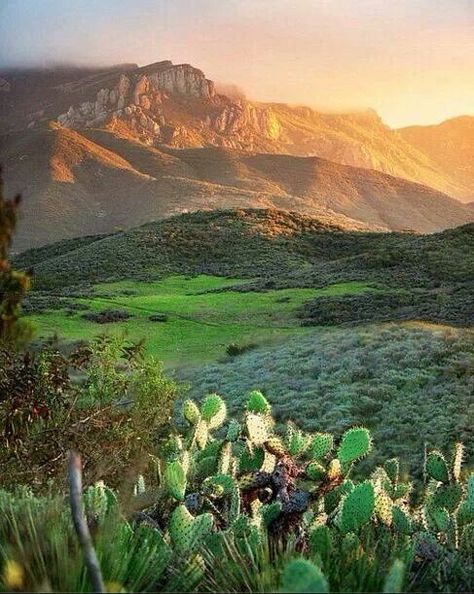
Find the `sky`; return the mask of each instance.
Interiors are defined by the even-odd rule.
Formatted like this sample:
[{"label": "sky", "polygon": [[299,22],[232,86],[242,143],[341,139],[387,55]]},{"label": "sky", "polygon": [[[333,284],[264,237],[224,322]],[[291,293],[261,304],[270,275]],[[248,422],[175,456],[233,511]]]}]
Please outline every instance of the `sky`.
[{"label": "sky", "polygon": [[85,64],[148,63],[169,59],[176,63],[190,63],[204,71],[207,77],[218,82],[236,84],[253,100],[285,102],[339,111],[374,108],[391,127],[434,123],[462,114],[474,114],[474,0],[0,0],[0,67],[71,62]]}]

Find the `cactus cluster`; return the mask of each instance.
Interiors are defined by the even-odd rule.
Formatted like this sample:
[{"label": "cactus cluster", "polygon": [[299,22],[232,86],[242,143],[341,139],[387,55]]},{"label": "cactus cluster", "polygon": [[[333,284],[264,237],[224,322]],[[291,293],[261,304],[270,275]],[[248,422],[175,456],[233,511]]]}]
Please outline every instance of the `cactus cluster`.
[{"label": "cactus cluster", "polygon": [[[463,447],[457,443],[450,457],[437,450],[425,452],[424,485],[413,485],[406,477],[397,458],[391,458],[365,476],[357,462],[369,455],[373,444],[368,430],[362,427],[349,427],[338,440],[326,432],[306,433],[290,422],[282,429],[273,421],[270,404],[259,391],[249,394],[241,420],[227,420],[224,399],[214,394],[207,396],[200,406],[188,399],[183,405],[183,416],[188,428],[183,435],[173,434],[161,445],[156,459],[158,486],[139,476],[133,487],[134,502],[130,517],[123,517],[116,494],[101,483],[85,488],[84,505],[107,580],[129,585],[130,591],[161,588],[165,591],[213,591],[216,568],[221,571],[222,585],[227,586],[228,572],[234,572],[233,591],[269,591],[337,591],[340,573],[348,576],[342,591],[349,591],[363,575],[380,576],[375,584],[386,592],[402,591],[421,566],[440,560],[443,573],[448,555],[474,555],[474,476],[463,469]],[[14,554],[5,549],[8,555],[0,569],[0,585],[20,583]],[[108,552],[119,551],[118,559],[129,559],[119,573]],[[61,523],[54,535],[66,535],[68,514],[60,513]],[[0,491],[0,508],[10,510],[13,499]],[[44,505],[35,504],[34,510],[20,517],[40,518]],[[386,541],[391,555],[386,557],[377,549]],[[332,569],[335,559],[340,559],[342,571]],[[379,554],[377,570],[367,568]],[[35,500],[28,494],[23,498],[31,505]],[[143,570],[133,572],[143,562]],[[58,575],[68,575],[63,567]]]},{"label": "cactus cluster", "polygon": [[173,437],[161,463],[163,486],[172,502],[167,528],[171,540],[178,549],[196,552],[201,544],[217,546],[221,537],[230,534],[233,538],[261,542],[267,538],[302,535],[308,546],[319,554],[329,547],[328,541],[337,533],[347,550],[357,550],[359,536],[367,526],[383,527],[402,539],[420,533],[430,533],[440,542],[458,546],[462,534],[474,533],[474,475],[462,486],[462,446],[456,445],[451,466],[440,451],[427,452],[425,470],[427,480],[426,493],[421,506],[410,506],[411,482],[402,479],[399,460],[393,457],[374,470],[368,479],[357,482],[354,478],[356,464],[370,453],[372,446],[370,432],[364,427],[350,427],[337,442],[331,434],[320,432],[308,434],[289,422],[283,432],[277,431],[269,403],[259,391],[253,391],[248,396],[241,422],[231,419],[225,427],[226,411],[224,400],[215,394],[205,397],[200,407],[190,399],[183,403],[183,415],[189,427],[185,437]]}]

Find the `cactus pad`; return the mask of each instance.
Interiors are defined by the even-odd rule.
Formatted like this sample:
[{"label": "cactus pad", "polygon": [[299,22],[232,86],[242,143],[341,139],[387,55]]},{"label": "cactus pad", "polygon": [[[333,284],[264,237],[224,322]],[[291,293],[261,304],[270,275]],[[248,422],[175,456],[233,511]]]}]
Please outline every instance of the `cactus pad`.
[{"label": "cactus pad", "polygon": [[436,450],[434,450],[427,454],[425,469],[428,476],[440,482],[447,483],[449,482],[449,472],[447,464],[445,459],[442,453]]},{"label": "cactus pad", "polygon": [[206,447],[208,439],[208,426],[205,420],[200,420],[196,426],[195,435],[196,442],[199,448],[203,449]]},{"label": "cactus pad", "polygon": [[340,461],[336,458],[334,458],[329,464],[327,470],[327,477],[329,480],[333,480],[337,478],[341,475],[341,465]]},{"label": "cactus pad", "polygon": [[395,484],[399,481],[399,462],[398,458],[393,458],[385,461],[383,467],[387,475],[391,481]]},{"label": "cactus pad", "polygon": [[341,530],[345,533],[357,531],[370,520],[374,511],[375,499],[373,485],[367,481],[358,485],[347,495],[342,499],[340,513],[338,519],[338,523]]},{"label": "cactus pad", "polygon": [[319,568],[313,563],[305,559],[301,558],[290,561],[286,566],[282,575],[280,593],[324,593],[329,592],[328,582]]},{"label": "cactus pad", "polygon": [[182,464],[178,461],[174,461],[166,463],[164,474],[164,485],[170,495],[178,501],[183,501],[184,499],[186,487],[186,476]]},{"label": "cactus pad", "polygon": [[451,512],[455,511],[461,501],[463,494],[463,488],[457,483],[449,485],[443,485],[439,487],[433,495],[432,500],[433,505],[444,508]]},{"label": "cactus pad", "polygon": [[226,440],[232,442],[236,441],[239,437],[241,429],[240,423],[237,421],[233,419],[231,419],[228,425],[228,427],[226,436]]},{"label": "cactus pad", "polygon": [[191,550],[195,547],[197,542],[211,532],[213,524],[213,518],[211,514],[207,513],[194,517],[191,514],[184,505],[179,505],[172,513],[169,518],[168,529],[172,542],[177,550],[183,552]]},{"label": "cactus pad", "polygon": [[201,406],[201,418],[208,423],[210,430],[219,427],[225,421],[226,415],[226,406],[224,401],[218,394],[209,394],[204,400]]},{"label": "cactus pad", "polygon": [[343,466],[347,465],[347,464],[361,459],[367,455],[371,448],[371,439],[369,431],[367,429],[360,427],[354,427],[345,432],[339,446],[337,456]]},{"label": "cactus pad", "polygon": [[412,526],[411,521],[408,515],[399,507],[393,505],[392,510],[392,523],[394,527],[399,534],[406,535],[410,535],[412,531]]},{"label": "cactus pad", "polygon": [[262,445],[269,439],[268,430],[268,425],[265,417],[259,414],[247,413],[246,416],[246,425],[248,436],[250,440],[253,444],[258,446]]},{"label": "cactus pad", "polygon": [[199,421],[201,416],[199,410],[198,406],[193,401],[188,399],[184,401],[182,409],[183,416],[191,425],[195,425]]},{"label": "cactus pad", "polygon": [[270,414],[271,410],[271,407],[267,400],[260,391],[255,390],[255,391],[250,392],[246,405],[247,411],[252,413],[261,414]]},{"label": "cactus pad", "polygon": [[286,449],[282,441],[279,437],[275,436],[270,436],[270,438],[266,441],[264,445],[266,450],[278,458],[285,456],[287,453]]},{"label": "cactus pad", "polygon": [[326,472],[325,468],[318,462],[314,461],[308,464],[305,469],[305,473],[307,477],[311,480],[318,480],[322,479]]},{"label": "cactus pad", "polygon": [[311,440],[310,449],[312,457],[318,460],[323,458],[333,449],[334,445],[334,439],[332,435],[328,433],[316,433]]}]

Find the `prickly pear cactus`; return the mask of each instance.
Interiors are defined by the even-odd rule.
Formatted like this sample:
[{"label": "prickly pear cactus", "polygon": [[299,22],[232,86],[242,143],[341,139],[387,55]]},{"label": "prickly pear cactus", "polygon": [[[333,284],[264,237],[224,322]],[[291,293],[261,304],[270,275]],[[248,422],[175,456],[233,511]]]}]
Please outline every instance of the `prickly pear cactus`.
[{"label": "prickly pear cactus", "polygon": [[339,527],[343,533],[356,532],[364,525],[369,522],[374,512],[375,504],[375,499],[374,488],[371,482],[367,481],[358,485],[341,500],[339,515],[337,522]]},{"label": "prickly pear cactus", "polygon": [[356,427],[350,429],[344,433],[337,452],[337,457],[343,466],[367,456],[371,448],[371,439],[369,431],[367,429],[360,427]]},{"label": "prickly pear cactus", "polygon": [[425,469],[427,475],[431,478],[437,481],[444,483],[448,483],[450,479],[449,474],[448,466],[445,458],[443,454],[436,450],[432,450],[434,451],[429,452],[426,458]]},{"label": "prickly pear cactus", "polygon": [[248,396],[246,407],[248,412],[266,415],[271,413],[271,407],[267,400],[260,391],[255,390],[251,392]]},{"label": "prickly pear cactus", "polygon": [[311,441],[310,446],[311,457],[317,460],[321,460],[325,457],[330,453],[334,446],[334,439],[332,435],[328,433],[315,433]]}]

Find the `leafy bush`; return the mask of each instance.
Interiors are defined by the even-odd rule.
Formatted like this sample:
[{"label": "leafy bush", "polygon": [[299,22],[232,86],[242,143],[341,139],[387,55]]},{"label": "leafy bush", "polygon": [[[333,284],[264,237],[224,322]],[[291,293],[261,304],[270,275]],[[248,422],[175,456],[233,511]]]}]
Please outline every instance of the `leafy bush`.
[{"label": "leafy bush", "polygon": [[424,444],[443,449],[456,439],[466,443],[466,459],[474,461],[474,431],[470,420],[473,416],[474,332],[437,328],[388,326],[382,327],[369,326],[364,328],[315,331],[305,336],[288,340],[285,345],[256,350],[224,363],[210,364],[200,370],[180,374],[182,378],[191,384],[190,396],[195,397],[202,392],[218,392],[226,395],[226,404],[232,414],[243,404],[242,394],[259,386],[272,401],[276,420],[281,423],[291,418],[306,431],[330,431],[340,436],[348,426],[367,423],[379,447],[373,458],[364,462],[364,467],[382,462],[384,458],[401,455],[411,472],[419,475],[422,464]]},{"label": "leafy bush", "polygon": [[[150,456],[169,427],[172,408],[177,389],[175,383],[165,377],[160,364],[154,360],[143,358],[141,348],[128,344],[116,337],[100,337],[87,346],[82,346],[67,357],[48,346],[36,353],[12,354],[6,351],[0,352],[0,429],[2,433],[0,448],[0,462],[2,469],[0,484],[4,486],[27,483],[43,489],[51,479],[61,480],[65,476],[64,468],[67,451],[72,448],[82,451],[87,458],[86,474],[89,481],[103,478],[113,485],[123,481],[125,472],[133,461],[135,468],[131,478],[140,472],[145,472]],[[82,374],[81,383],[72,380],[72,373]]]},{"label": "leafy bush", "polygon": [[256,345],[252,343],[250,344],[245,344],[241,345],[234,343],[230,343],[226,348],[226,354],[230,357],[235,357],[255,348],[256,348]]}]

